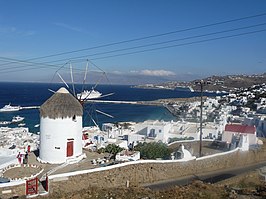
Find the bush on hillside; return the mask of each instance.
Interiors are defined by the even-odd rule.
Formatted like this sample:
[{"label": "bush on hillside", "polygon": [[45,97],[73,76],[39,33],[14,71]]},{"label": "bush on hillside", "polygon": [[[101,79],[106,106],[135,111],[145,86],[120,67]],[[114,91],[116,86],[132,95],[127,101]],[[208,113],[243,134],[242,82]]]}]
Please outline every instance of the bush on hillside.
[{"label": "bush on hillside", "polygon": [[134,147],[134,150],[139,151],[140,151],[140,154],[141,158],[146,159],[157,159],[155,158],[169,159],[170,157],[171,152],[167,145],[163,143],[157,142],[148,143],[144,142],[145,143],[140,143]]},{"label": "bush on hillside", "polygon": [[105,148],[105,152],[110,153],[108,154],[112,154],[112,158],[115,158],[116,154],[122,151],[124,149],[114,144],[108,144]]}]

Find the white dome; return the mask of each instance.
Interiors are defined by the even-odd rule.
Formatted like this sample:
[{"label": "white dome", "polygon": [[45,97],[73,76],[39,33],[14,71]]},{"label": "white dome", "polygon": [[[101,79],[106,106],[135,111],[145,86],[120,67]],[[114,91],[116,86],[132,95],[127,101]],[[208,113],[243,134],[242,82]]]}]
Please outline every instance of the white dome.
[{"label": "white dome", "polygon": [[183,143],[178,151],[182,154],[181,155],[182,159],[191,159],[192,157],[191,153],[186,149],[185,150]]}]

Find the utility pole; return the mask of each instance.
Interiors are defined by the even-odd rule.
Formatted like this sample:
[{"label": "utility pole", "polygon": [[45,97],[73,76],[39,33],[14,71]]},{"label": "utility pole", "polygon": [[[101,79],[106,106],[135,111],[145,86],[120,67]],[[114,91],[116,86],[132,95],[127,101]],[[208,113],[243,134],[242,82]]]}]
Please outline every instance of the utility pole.
[{"label": "utility pole", "polygon": [[202,155],[202,119],[203,103],[203,87],[204,81],[202,80],[200,81],[201,93],[200,98],[201,102],[200,109],[200,136],[199,151],[199,157],[203,156]]}]

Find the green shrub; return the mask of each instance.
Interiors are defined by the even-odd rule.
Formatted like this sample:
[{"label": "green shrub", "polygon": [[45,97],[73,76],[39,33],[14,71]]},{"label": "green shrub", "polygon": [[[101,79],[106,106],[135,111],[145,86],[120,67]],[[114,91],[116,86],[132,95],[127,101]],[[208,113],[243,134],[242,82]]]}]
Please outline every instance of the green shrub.
[{"label": "green shrub", "polygon": [[135,149],[133,150],[140,151],[140,154],[141,158],[146,159],[157,159],[155,158],[169,159],[171,151],[168,149],[167,145],[163,143],[157,142],[148,143],[144,142],[145,143],[140,143],[133,148]]}]

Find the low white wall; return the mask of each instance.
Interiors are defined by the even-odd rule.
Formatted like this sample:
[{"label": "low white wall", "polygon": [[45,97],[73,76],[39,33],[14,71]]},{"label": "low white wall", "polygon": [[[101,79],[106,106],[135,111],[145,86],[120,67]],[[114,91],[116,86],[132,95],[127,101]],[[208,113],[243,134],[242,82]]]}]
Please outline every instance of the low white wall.
[{"label": "low white wall", "polygon": [[[182,160],[184,159],[172,160],[142,160],[127,162],[119,164],[109,166],[105,167],[101,167],[92,169],[76,171],[72,172],[65,173],[52,175],[48,176],[50,180],[51,179],[59,179],[63,177],[67,177],[84,174],[102,171],[109,170],[116,168],[122,167],[130,165],[141,164],[152,163],[156,164],[160,163],[160,164],[172,163],[176,163],[180,162],[180,163],[184,162],[202,160],[225,155],[237,152],[240,149],[238,148],[235,149],[231,151],[219,153],[211,155],[198,158],[193,157],[190,159]],[[21,180],[19,181],[13,181],[9,183],[6,183],[0,184],[0,187],[5,187],[14,186],[22,184],[26,182],[25,180]]]},{"label": "low white wall", "polygon": [[83,174],[96,172],[100,171],[109,170],[116,168],[122,167],[130,165],[138,164],[153,163],[169,163],[182,162],[186,162],[191,160],[195,160],[197,158],[193,157],[191,159],[183,160],[182,159],[176,160],[142,160],[127,162],[119,164],[109,166],[105,167],[101,167],[92,169],[78,171],[66,173],[59,174],[47,176],[50,178],[48,179],[54,179],[58,178],[65,177],[73,176]]},{"label": "low white wall", "polygon": [[[184,143],[182,142],[186,143],[193,142],[197,142],[200,140],[198,139],[194,140],[181,140],[173,142],[167,145],[170,146],[177,143]],[[212,142],[215,140],[211,139],[203,139],[202,141]]]},{"label": "low white wall", "polygon": [[15,186],[23,184],[27,183],[26,182],[26,180],[20,180],[18,181],[14,181],[7,183],[0,183],[0,188],[9,187]]},{"label": "low white wall", "polygon": [[237,152],[239,149],[239,147],[236,148],[230,151],[219,153],[210,155],[197,158],[196,159],[196,160],[200,160],[207,159],[220,156],[229,154]]},{"label": "low white wall", "polygon": [[184,159],[172,160],[142,160],[127,162],[115,165],[111,165],[111,166],[97,168],[85,170],[78,171],[66,173],[59,174],[47,176],[51,179],[54,179],[64,177],[74,176],[77,175],[91,173],[101,171],[110,170],[116,168],[122,167],[130,165],[138,164],[153,163],[171,163],[186,162],[194,160],[199,160],[211,158],[219,156],[226,155],[232,153],[234,153],[240,149],[238,148],[235,149],[231,151],[225,152],[224,152],[207,156],[206,156],[199,158],[195,158],[194,156],[190,159],[182,160]]}]

